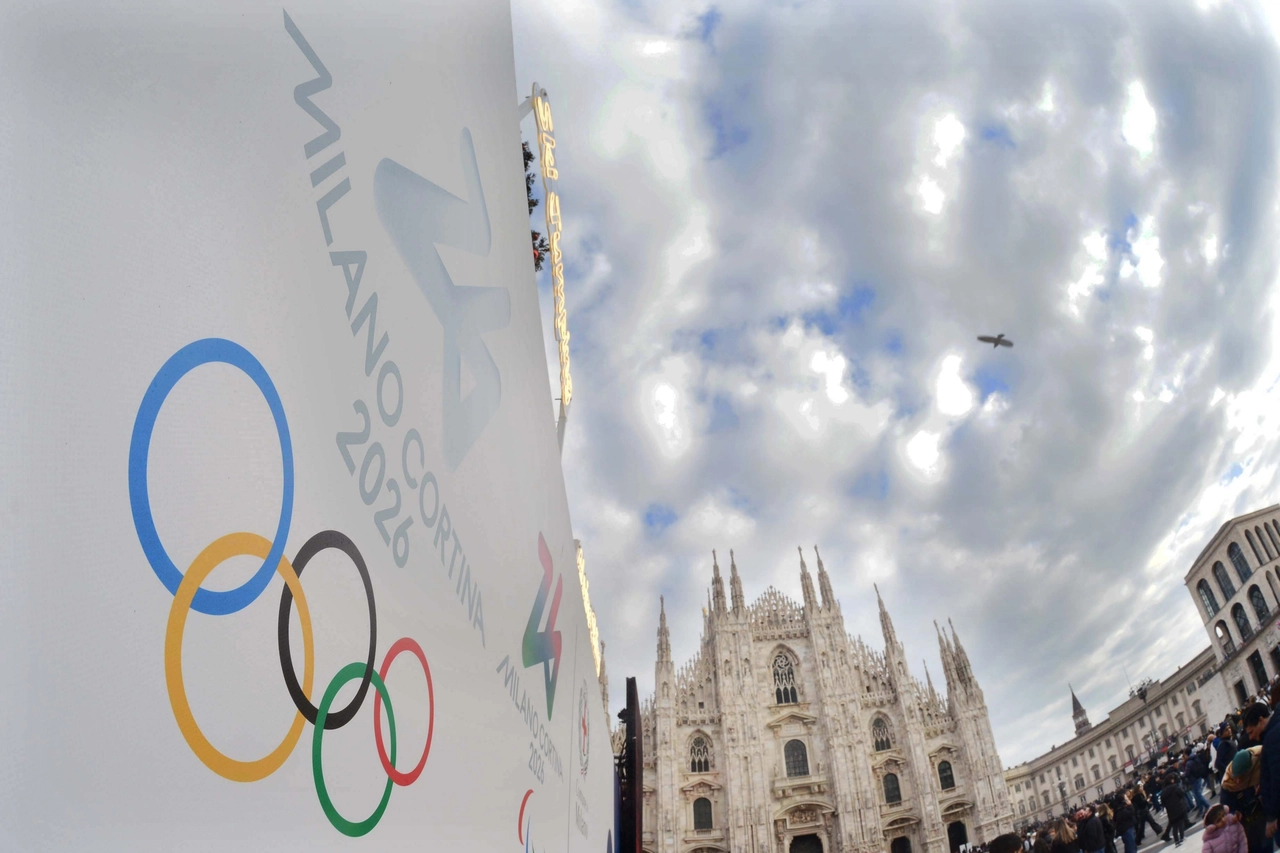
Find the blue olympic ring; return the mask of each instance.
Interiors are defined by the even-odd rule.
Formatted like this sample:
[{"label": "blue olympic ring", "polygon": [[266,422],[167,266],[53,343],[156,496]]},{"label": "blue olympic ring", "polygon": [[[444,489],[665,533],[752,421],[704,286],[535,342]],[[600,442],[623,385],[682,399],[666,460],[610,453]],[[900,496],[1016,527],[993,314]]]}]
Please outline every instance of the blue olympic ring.
[{"label": "blue olympic ring", "polygon": [[270,550],[260,569],[240,587],[226,591],[197,590],[191,608],[206,615],[228,615],[247,607],[265,590],[283,556],[291,520],[294,495],[294,469],[291,440],[281,398],[263,366],[246,348],[225,339],[209,338],[191,343],[179,350],[163,365],[149,386],[139,407],[130,442],[128,480],[132,515],[141,546],[155,574],[172,595],[176,593],[183,576],[165,550],[156,530],[149,497],[147,478],[150,443],[159,412],[168,395],[182,378],[196,367],[211,363],[226,363],[241,370],[258,386],[272,413],[279,437],[283,464],[283,493],[280,517]]}]

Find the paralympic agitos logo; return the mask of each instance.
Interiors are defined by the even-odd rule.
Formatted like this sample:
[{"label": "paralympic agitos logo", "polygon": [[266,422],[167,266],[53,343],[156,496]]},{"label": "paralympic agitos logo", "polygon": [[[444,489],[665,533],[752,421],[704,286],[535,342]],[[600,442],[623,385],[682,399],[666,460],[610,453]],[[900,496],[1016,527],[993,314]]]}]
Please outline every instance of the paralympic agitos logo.
[{"label": "paralympic agitos logo", "polygon": [[[232,781],[251,782],[265,778],[281,767],[295,749],[307,721],[313,725],[311,757],[314,784],[322,810],[334,827],[347,836],[364,836],[377,825],[385,811],[394,785],[409,786],[422,774],[431,748],[436,704],[426,654],[415,640],[404,636],[387,649],[380,670],[374,668],[377,645],[377,617],[371,577],[362,554],[349,537],[336,530],[323,530],[306,540],[291,562],[284,554],[293,514],[295,473],[290,432],[281,399],[264,366],[246,348],[227,340],[210,338],[188,344],[168,359],[147,387],[135,420],[129,448],[128,491],[134,524],[142,550],[155,575],[173,595],[164,638],[165,679],[175,722],[195,756],[212,771]],[[193,369],[221,363],[240,370],[254,382],[268,404],[279,439],[283,468],[283,490],[280,513],[273,540],[246,531],[224,534],[202,550],[183,574],[172,561],[156,531],[149,493],[148,472],[151,440],[161,408],[176,385]],[[211,616],[229,616],[257,601],[277,572],[284,581],[278,611],[277,641],[283,682],[298,711],[282,742],[264,758],[247,761],[231,758],[212,745],[195,720],[185,692],[182,658],[184,629],[191,610]],[[367,600],[370,631],[367,658],[342,667],[328,683],[318,707],[313,705],[314,649],[311,619],[300,578],[309,560],[328,548],[345,554],[360,576]],[[380,802],[369,817],[355,822],[339,814],[329,795],[322,768],[323,732],[346,726],[360,710],[372,684],[375,690],[373,721],[376,746],[387,780]],[[395,768],[397,748],[395,719],[385,679],[396,656],[407,651],[419,660],[426,678],[430,708],[426,743],[417,765],[406,773]],[[207,576],[224,561],[242,554],[262,559],[261,567],[240,587],[222,592],[201,588]],[[303,678],[299,685],[290,648],[290,615],[296,602],[303,648]],[[353,680],[360,682],[354,696],[343,709],[331,709],[340,689]],[[383,740],[381,716],[385,704],[390,750]]]}]

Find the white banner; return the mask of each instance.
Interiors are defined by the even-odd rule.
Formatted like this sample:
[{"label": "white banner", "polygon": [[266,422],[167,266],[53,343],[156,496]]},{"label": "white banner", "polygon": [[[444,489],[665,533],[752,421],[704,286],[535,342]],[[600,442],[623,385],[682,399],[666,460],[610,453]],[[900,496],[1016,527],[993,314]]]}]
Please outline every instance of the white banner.
[{"label": "white banner", "polygon": [[0,731],[0,850],[416,849],[612,851],[615,812],[612,756],[580,589],[553,418],[525,205],[509,8],[502,0],[362,5],[307,0],[279,9],[245,2],[124,8],[89,2],[11,7],[0,13],[0,171],[4,185],[0,346],[4,595],[0,597]]}]

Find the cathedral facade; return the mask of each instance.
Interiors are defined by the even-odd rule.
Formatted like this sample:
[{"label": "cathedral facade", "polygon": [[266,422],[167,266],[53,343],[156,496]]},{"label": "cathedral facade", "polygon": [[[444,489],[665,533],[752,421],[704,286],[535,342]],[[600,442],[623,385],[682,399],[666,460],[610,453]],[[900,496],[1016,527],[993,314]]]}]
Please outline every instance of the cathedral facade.
[{"label": "cathedral facade", "polygon": [[642,704],[644,848],[649,853],[873,853],[940,853],[987,841],[1012,829],[1013,814],[984,699],[965,651],[955,633],[938,630],[946,693],[913,677],[883,601],[879,601],[883,652],[848,634],[820,555],[817,559],[818,593],[801,553],[802,604],[771,588],[747,606],[731,551],[729,599],[714,555],[711,593],[698,654],[678,668],[673,664],[664,607],[659,620],[654,695]]}]

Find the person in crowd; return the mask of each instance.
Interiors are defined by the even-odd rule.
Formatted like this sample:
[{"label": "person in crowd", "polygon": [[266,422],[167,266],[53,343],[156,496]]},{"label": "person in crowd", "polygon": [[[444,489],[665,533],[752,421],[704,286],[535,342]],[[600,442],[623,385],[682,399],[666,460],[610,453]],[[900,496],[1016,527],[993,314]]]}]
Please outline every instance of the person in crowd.
[{"label": "person in crowd", "polygon": [[1077,842],[1081,853],[1105,853],[1105,840],[1103,824],[1099,815],[1095,813],[1093,809],[1086,807],[1078,811],[1076,815],[1077,833]]},{"label": "person in crowd", "polygon": [[1095,811],[1097,817],[1101,820],[1103,833],[1105,853],[1118,853],[1116,845],[1117,835],[1114,824],[1114,815],[1109,803],[1104,802],[1097,805]]},{"label": "person in crowd", "polygon": [[1265,837],[1271,840],[1276,833],[1277,821],[1280,817],[1280,724],[1280,715],[1272,715],[1266,703],[1256,703],[1247,709],[1242,719],[1242,725],[1251,740],[1261,743],[1261,755],[1256,763],[1261,765],[1259,787],[1260,810],[1265,821]]},{"label": "person in crowd", "polygon": [[1135,812],[1136,820],[1136,846],[1142,846],[1146,825],[1150,824],[1153,831],[1158,834],[1163,833],[1164,829],[1155,821],[1151,814],[1150,804],[1143,786],[1139,785],[1134,787],[1131,793],[1131,802]]},{"label": "person in crowd", "polygon": [[1223,780],[1221,791],[1221,804],[1227,806],[1238,819],[1245,833],[1250,853],[1270,853],[1273,844],[1266,834],[1265,821],[1258,792],[1263,765],[1262,757],[1263,747],[1256,746],[1238,750]]},{"label": "person in crowd", "polygon": [[1248,853],[1249,848],[1245,833],[1237,815],[1233,814],[1229,808],[1221,804],[1216,804],[1210,808],[1205,817],[1205,830],[1202,841],[1202,853]]},{"label": "person in crowd", "polygon": [[1171,834],[1176,848],[1183,844],[1185,831],[1187,827],[1187,818],[1188,810],[1185,793],[1175,773],[1170,773],[1165,778],[1165,782],[1162,791],[1162,799],[1165,805],[1167,825],[1167,829],[1164,838]]},{"label": "person in crowd", "polygon": [[[992,840],[987,846],[988,853],[1020,853],[1023,847],[1023,841],[1017,834],[1008,833],[999,836]],[[1227,851],[1227,853],[1234,853],[1234,851]]]},{"label": "person in crowd", "polygon": [[1081,853],[1080,847],[1077,841],[1076,828],[1067,818],[1060,818],[1053,822],[1052,830],[1054,836],[1050,848],[1050,853]]},{"label": "person in crowd", "polygon": [[1051,853],[1053,843],[1055,839],[1054,824],[1050,823],[1037,831],[1034,843],[1032,849],[1032,853]]},{"label": "person in crowd", "polygon": [[1131,794],[1126,791],[1117,799],[1113,819],[1115,833],[1122,843],[1123,847],[1123,853],[1136,853],[1137,847],[1135,837],[1136,814],[1130,800]]},{"label": "person in crowd", "polygon": [[1216,778],[1220,783],[1236,751],[1237,745],[1234,739],[1232,726],[1224,724],[1221,728],[1216,747],[1216,754],[1214,767]]}]

